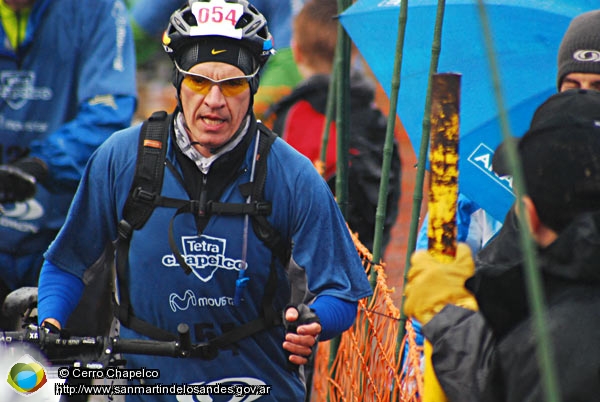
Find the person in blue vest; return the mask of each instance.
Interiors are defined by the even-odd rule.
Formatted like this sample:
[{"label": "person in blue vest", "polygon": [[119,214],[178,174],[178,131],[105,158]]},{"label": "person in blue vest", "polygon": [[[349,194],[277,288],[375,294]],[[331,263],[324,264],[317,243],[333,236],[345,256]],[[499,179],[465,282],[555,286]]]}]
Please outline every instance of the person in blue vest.
[{"label": "person in blue vest", "polygon": [[[173,114],[155,114],[152,121],[113,134],[91,157],[64,226],[46,253],[39,284],[38,320],[41,326],[53,331],[61,330],[79,297],[86,273],[113,257],[115,241],[120,304],[116,306],[121,338],[175,340],[179,324],[187,323],[193,343],[207,343],[203,353],[186,359],[126,354],[127,368],[160,368],[160,378],[144,380],[144,384],[165,384],[255,386],[252,400],[303,401],[306,393],[303,370],[318,340],[334,338],[352,325],[356,316],[358,300],[372,295],[370,284],[339,208],[328,187],[309,161],[257,121],[253,112],[253,97],[259,86],[259,71],[272,53],[271,36],[264,16],[245,0],[194,1],[173,13],[162,42],[173,63],[178,106]],[[131,192],[156,201],[147,220],[130,235],[132,216],[126,206],[138,164],[153,172],[163,172],[162,184],[152,191],[141,185]],[[164,150],[165,161],[152,166],[136,163],[139,142],[143,153]],[[176,395],[129,395],[126,400],[175,401]],[[161,138],[153,137],[140,140],[140,134],[161,134]],[[271,229],[276,236],[263,235]],[[191,392],[201,398],[201,390]]]},{"label": "person in blue vest", "polygon": [[63,223],[86,163],[93,151],[115,131],[129,126],[136,106],[135,65],[133,41],[124,3],[120,0],[0,0],[0,245],[0,300],[10,291],[25,286],[36,286],[45,251]]}]

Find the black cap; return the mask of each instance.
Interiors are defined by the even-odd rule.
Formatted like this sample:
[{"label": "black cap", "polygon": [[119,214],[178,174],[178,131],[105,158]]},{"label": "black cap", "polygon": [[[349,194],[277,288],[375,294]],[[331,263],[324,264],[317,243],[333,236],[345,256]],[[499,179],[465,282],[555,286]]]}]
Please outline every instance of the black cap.
[{"label": "black cap", "polygon": [[227,38],[215,37],[203,37],[182,48],[173,58],[184,71],[187,71],[197,64],[205,62],[220,62],[232,65],[240,69],[246,75],[250,75],[256,71],[260,65],[259,60],[252,55],[251,51],[242,45],[240,41]]},{"label": "black cap", "polygon": [[[548,130],[552,128],[562,128],[567,131],[578,127],[597,127],[600,122],[600,91],[577,89],[572,89],[555,94],[550,97],[536,109],[531,121],[529,130],[524,134],[522,138],[511,138],[518,147],[522,139],[529,134],[535,131],[542,130]],[[495,173],[501,176],[511,175],[510,168],[507,156],[506,143],[502,142],[497,148],[493,156],[492,163],[492,167]]]},{"label": "black cap", "polygon": [[527,195],[533,200],[541,222],[559,233],[578,215],[585,212],[600,211],[600,91],[569,90],[552,96],[536,110],[529,129],[518,142],[518,155],[522,165],[526,191]]}]

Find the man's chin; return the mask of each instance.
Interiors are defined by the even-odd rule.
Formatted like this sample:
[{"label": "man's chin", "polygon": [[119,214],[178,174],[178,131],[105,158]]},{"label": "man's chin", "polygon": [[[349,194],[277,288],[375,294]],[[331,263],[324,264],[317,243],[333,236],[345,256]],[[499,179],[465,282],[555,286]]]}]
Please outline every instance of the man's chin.
[{"label": "man's chin", "polygon": [[197,141],[193,141],[192,144],[196,146],[196,150],[197,148],[203,156],[208,157],[212,156],[216,150],[220,149],[225,143],[225,141],[205,141],[201,143]]}]

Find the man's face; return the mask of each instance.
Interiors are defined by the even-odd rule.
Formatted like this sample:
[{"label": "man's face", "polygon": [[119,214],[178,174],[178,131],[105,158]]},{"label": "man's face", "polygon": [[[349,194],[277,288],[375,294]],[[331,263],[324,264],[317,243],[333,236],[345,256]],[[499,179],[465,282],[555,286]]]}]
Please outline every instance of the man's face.
[{"label": "man's face", "polygon": [[[194,88],[195,83],[189,77],[184,79],[181,85],[180,98],[191,141],[199,144],[195,148],[206,157],[211,155],[210,149],[221,146],[231,139],[240,126],[248,111],[251,94],[248,85],[243,88],[242,92],[226,96],[218,85],[211,85],[206,94],[201,94],[198,88]],[[204,62],[196,65],[189,70],[190,73],[199,74],[214,80],[220,80],[243,76],[243,72],[238,68],[229,64],[218,62]]]},{"label": "man's face", "polygon": [[578,89],[595,90],[600,91],[600,74],[590,73],[571,73],[566,75],[561,84],[560,92],[570,89]]}]

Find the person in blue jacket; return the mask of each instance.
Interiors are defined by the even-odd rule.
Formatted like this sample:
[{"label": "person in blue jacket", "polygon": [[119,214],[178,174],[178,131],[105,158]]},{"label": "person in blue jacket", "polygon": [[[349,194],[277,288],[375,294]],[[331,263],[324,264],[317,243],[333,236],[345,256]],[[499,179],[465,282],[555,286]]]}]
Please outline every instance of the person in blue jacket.
[{"label": "person in blue jacket", "polygon": [[2,301],[7,292],[20,287],[36,285],[43,259],[42,255],[62,225],[86,163],[91,154],[113,131],[129,126],[136,106],[135,65],[133,42],[125,6],[121,0],[0,0],[0,245],[0,294]]},{"label": "person in blue jacket", "polygon": [[[143,380],[145,385],[162,384],[257,386],[252,400],[303,401],[306,393],[302,366],[307,363],[317,341],[337,336],[353,324],[359,300],[373,293],[341,212],[328,187],[311,162],[258,122],[253,113],[253,97],[259,86],[258,72],[273,51],[266,18],[246,1],[195,1],[173,13],[162,42],[173,63],[178,106],[167,118],[168,142],[141,141],[150,148],[167,150],[160,200],[187,200],[195,214],[184,213],[168,206],[157,206],[143,226],[131,235],[125,265],[119,264],[121,247],[117,241],[117,271],[124,267],[124,275],[118,275],[120,301],[127,300],[129,307],[118,305],[122,338],[147,339],[173,339],[181,322],[188,325],[193,343],[209,342],[205,354],[184,359],[126,354],[127,368],[160,368],[160,378]],[[113,134],[91,157],[63,228],[47,251],[39,283],[38,319],[41,326],[54,331],[62,328],[79,297],[86,273],[114,255],[113,243],[122,237],[124,209],[136,168],[136,151],[142,127],[137,125]],[[245,189],[264,178],[263,199],[271,204],[266,220],[287,246],[283,250],[267,245],[253,228],[249,210],[231,214],[212,213],[216,207],[235,209],[248,201]],[[129,395],[126,400],[175,401],[175,395]],[[257,320],[262,323],[258,332],[247,333],[245,325]],[[244,335],[232,342],[209,343],[214,340],[240,333]],[[267,153],[260,151],[269,137],[273,141]],[[273,257],[280,254],[289,254],[287,260]],[[257,166],[267,166],[263,176]],[[191,392],[201,398],[201,389]],[[266,311],[277,311],[268,318]]]}]

